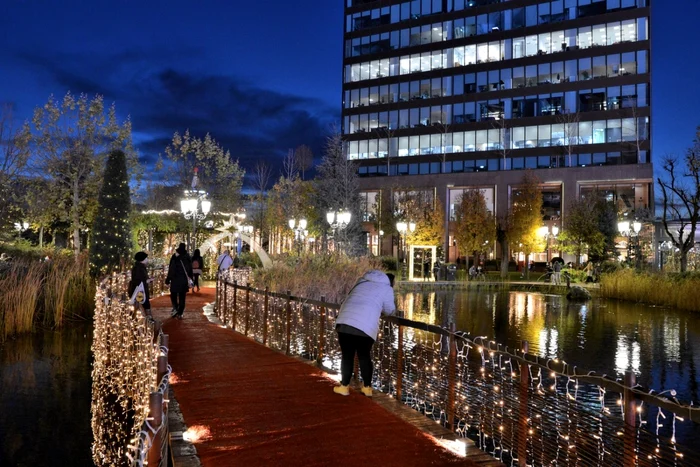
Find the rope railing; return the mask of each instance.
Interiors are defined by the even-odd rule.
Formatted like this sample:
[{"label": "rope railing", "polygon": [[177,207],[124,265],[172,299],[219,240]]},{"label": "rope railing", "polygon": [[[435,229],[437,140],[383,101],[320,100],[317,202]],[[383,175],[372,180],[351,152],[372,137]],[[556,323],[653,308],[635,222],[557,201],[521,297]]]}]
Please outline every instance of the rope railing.
[{"label": "rope railing", "polygon": [[[552,465],[659,466],[700,465],[700,448],[689,441],[700,434],[700,408],[676,401],[674,392],[656,393],[636,385],[634,373],[628,371],[624,381],[580,369],[557,359],[543,359],[529,353],[526,341],[520,349],[510,349],[484,337],[474,336],[433,325],[392,316],[383,319],[380,332],[374,347],[374,388],[388,394],[464,437],[473,439],[478,447],[507,465],[516,466]],[[334,327],[339,305],[241,285],[224,273],[218,283],[217,315],[223,324],[271,348],[310,360],[334,371],[340,371],[340,352]]]},{"label": "rope railing", "polygon": [[[170,370],[167,360],[168,348],[168,336],[163,334],[159,324],[146,314],[141,306],[127,303],[130,298],[126,294],[131,273],[122,273],[109,275],[101,280],[96,290],[93,345],[92,400],[93,461],[97,465],[122,466],[167,465],[167,417],[168,403],[167,398]],[[165,269],[159,268],[148,272],[154,280],[149,286],[150,297],[161,295],[165,289]]]}]

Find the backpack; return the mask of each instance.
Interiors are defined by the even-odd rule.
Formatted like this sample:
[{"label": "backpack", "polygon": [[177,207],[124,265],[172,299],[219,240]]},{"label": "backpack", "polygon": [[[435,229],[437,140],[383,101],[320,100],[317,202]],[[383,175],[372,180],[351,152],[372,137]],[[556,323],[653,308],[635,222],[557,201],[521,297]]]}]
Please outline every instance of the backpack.
[{"label": "backpack", "polygon": [[192,261],[192,268],[195,269],[199,269],[200,267],[199,261],[195,259],[195,260]]}]

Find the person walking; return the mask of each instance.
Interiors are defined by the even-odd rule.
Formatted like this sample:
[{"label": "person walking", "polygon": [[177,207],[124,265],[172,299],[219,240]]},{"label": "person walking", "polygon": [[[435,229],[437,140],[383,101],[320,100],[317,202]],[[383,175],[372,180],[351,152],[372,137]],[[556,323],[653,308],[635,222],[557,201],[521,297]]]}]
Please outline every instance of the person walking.
[{"label": "person walking", "polygon": [[334,387],[334,392],[344,396],[349,395],[349,385],[353,370],[355,354],[357,354],[363,382],[362,393],[369,397],[373,396],[371,386],[373,370],[371,351],[379,330],[379,322],[380,314],[392,315],[396,310],[394,298],[393,287],[394,276],[378,270],[373,270],[364,274],[356,283],[342,304],[336,322],[336,329],[341,350],[341,382],[339,386]]},{"label": "person walking", "polygon": [[204,266],[204,260],[201,254],[199,249],[195,249],[193,253],[192,260],[193,284],[194,282],[193,294],[195,286],[199,293],[200,289],[199,279],[203,272]]},{"label": "person walking", "polygon": [[132,297],[137,287],[142,283],[144,287],[144,299],[142,306],[147,317],[152,318],[149,296],[149,290],[148,285],[154,280],[149,278],[147,269],[148,255],[146,252],[140,251],[134,257],[135,262],[131,272],[131,278],[128,287],[128,296]]},{"label": "person walking", "polygon": [[189,289],[192,275],[193,275],[191,260],[184,243],[180,243],[170,260],[167,276],[165,280],[165,284],[170,286],[170,296],[173,309],[170,315],[175,318],[182,319],[184,314],[186,295]]}]

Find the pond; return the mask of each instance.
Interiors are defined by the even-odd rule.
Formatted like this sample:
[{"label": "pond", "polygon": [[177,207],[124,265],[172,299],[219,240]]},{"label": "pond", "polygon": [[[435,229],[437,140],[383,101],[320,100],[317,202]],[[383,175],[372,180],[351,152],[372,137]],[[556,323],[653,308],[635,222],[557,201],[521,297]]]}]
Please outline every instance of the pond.
[{"label": "pond", "polygon": [[700,364],[700,314],[611,300],[595,299],[586,303],[571,303],[562,296],[525,292],[463,290],[459,291],[407,292],[399,294],[399,307],[406,311],[406,317],[418,321],[445,326],[454,321],[458,330],[465,331],[474,336],[485,336],[511,348],[519,348],[522,340],[528,341],[531,354],[549,358],[559,358],[582,369],[621,378],[628,369],[636,372],[638,385],[658,390],[676,389],[678,399],[684,402],[699,402],[698,368]]},{"label": "pond", "polygon": [[61,331],[43,330],[9,340],[0,346],[0,435],[0,466],[93,466],[90,450],[92,439],[90,407],[91,401],[91,360],[92,322],[86,323],[70,323]]}]

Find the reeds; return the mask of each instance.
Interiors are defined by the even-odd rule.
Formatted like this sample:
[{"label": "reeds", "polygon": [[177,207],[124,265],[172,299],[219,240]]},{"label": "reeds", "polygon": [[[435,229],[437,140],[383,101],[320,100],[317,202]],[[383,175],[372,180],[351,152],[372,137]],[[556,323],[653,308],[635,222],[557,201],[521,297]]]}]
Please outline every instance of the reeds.
[{"label": "reeds", "polygon": [[269,287],[271,291],[283,293],[289,291],[295,296],[318,300],[324,297],[327,302],[341,303],[358,278],[368,271],[374,269],[381,269],[380,262],[367,257],[355,258],[349,258],[342,256],[316,256],[292,257],[284,261],[276,260],[272,268],[264,269],[260,268],[254,270],[253,285],[259,288]]},{"label": "reeds", "polygon": [[700,311],[700,280],[692,276],[687,277],[657,273],[637,272],[631,269],[624,269],[611,273],[605,274],[601,277],[600,290],[600,295],[607,298],[612,298],[660,306],[666,306],[684,310]]},{"label": "reeds", "polygon": [[40,322],[45,326],[55,328],[61,327],[67,317],[78,317],[86,318],[91,316],[94,305],[95,286],[88,273],[87,260],[82,256],[78,258],[57,255],[55,259],[47,262],[41,262],[37,260],[17,260],[3,270],[0,276],[0,340],[4,340],[11,335],[33,331],[35,323]]},{"label": "reeds", "polygon": [[29,264],[16,263],[10,266],[0,278],[0,333],[3,342],[9,335],[32,331],[44,281],[44,268],[41,263],[36,262]]}]

